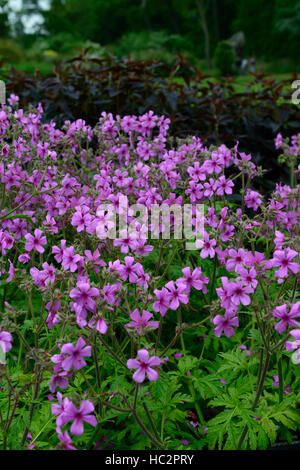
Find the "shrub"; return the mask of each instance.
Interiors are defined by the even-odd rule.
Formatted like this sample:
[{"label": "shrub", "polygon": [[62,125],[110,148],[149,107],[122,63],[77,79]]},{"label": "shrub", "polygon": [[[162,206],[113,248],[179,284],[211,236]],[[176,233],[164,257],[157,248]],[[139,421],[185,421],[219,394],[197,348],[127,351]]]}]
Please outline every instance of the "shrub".
[{"label": "shrub", "polygon": [[[3,77],[7,85],[7,90],[20,96],[21,106],[43,104],[44,110],[43,121],[48,122],[53,119],[61,126],[65,120],[84,119],[89,125],[95,125],[98,121],[99,114],[103,111],[121,115],[144,113],[152,109],[159,115],[163,114],[171,119],[172,136],[183,138],[189,135],[198,135],[206,146],[223,143],[232,147],[238,139],[241,151],[252,154],[255,162],[268,171],[256,181],[257,190],[270,191],[280,178],[289,178],[289,170],[277,162],[278,153],[273,144],[275,136],[279,132],[288,136],[300,132],[300,108],[290,102],[290,93],[284,90],[289,81],[278,81],[267,75],[258,73],[246,92],[235,93],[234,81],[230,76],[221,82],[203,75],[197,68],[193,67],[180,56],[177,62],[171,67],[161,63],[153,62],[122,60],[111,57],[102,60],[88,59],[85,54],[64,64],[58,62],[54,73],[45,75],[24,73],[14,70]],[[181,78],[180,84],[174,78]]]},{"label": "shrub", "polygon": [[214,56],[215,65],[220,71],[222,75],[229,75],[232,73],[233,69],[233,65],[235,61],[235,55],[233,50],[231,46],[225,41],[220,41],[217,45]]},{"label": "shrub", "polygon": [[193,46],[185,39],[178,35],[174,34],[171,35],[165,31],[154,31],[150,33],[145,32],[137,33],[132,32],[125,35],[120,39],[118,40],[116,45],[112,47],[112,50],[116,56],[120,59],[125,56],[130,56],[131,60],[135,61],[139,60],[152,61],[150,60],[160,61],[167,64],[173,64],[176,60],[176,51],[188,54],[188,50]]},{"label": "shrub", "polygon": [[0,58],[6,62],[10,64],[18,63],[22,61],[24,58],[24,53],[22,48],[20,44],[14,40],[12,39],[0,39]]}]

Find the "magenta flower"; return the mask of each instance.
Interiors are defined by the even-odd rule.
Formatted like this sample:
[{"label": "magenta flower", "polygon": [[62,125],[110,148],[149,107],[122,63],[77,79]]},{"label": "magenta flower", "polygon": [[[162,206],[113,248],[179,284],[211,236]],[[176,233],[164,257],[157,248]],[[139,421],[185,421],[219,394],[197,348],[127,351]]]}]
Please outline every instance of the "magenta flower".
[{"label": "magenta flower", "polygon": [[300,323],[294,320],[293,319],[300,316],[300,301],[297,301],[290,309],[288,313],[287,310],[287,304],[284,304],[275,308],[273,311],[273,316],[280,319],[280,320],[275,326],[275,330],[279,333],[281,333],[286,330],[287,326],[294,327],[299,327]]},{"label": "magenta flower", "polygon": [[10,333],[6,331],[0,331],[0,345],[4,353],[6,353],[11,350],[12,346],[12,337]]},{"label": "magenta flower", "polygon": [[[75,272],[78,268],[77,262],[78,263],[83,258],[78,254],[74,254],[74,247],[72,246],[68,248],[65,248],[63,251],[62,260],[62,264],[65,270],[70,270],[71,272]],[[57,254],[60,255],[60,252]]]},{"label": "magenta flower", "polygon": [[200,257],[204,259],[208,257],[213,258],[215,254],[215,251],[213,247],[217,244],[215,239],[210,239],[208,234],[206,231],[204,234],[204,240],[197,240],[196,243],[196,247],[198,248],[204,248],[201,250]]},{"label": "magenta flower", "polygon": [[249,305],[251,301],[250,297],[246,294],[253,293],[253,289],[249,286],[244,286],[244,282],[240,281],[232,284],[231,291],[231,300],[234,305],[237,306],[241,303],[244,305]]},{"label": "magenta flower", "polygon": [[153,310],[156,312],[160,312],[161,316],[165,315],[169,307],[171,296],[170,292],[164,287],[163,286],[162,290],[154,289],[154,293],[157,299],[158,300],[154,302],[153,306]]},{"label": "magenta flower", "polygon": [[205,284],[209,283],[209,278],[206,277],[202,275],[202,272],[200,267],[194,269],[192,273],[190,267],[186,267],[182,269],[182,273],[183,273],[185,277],[177,279],[176,282],[177,286],[182,285],[187,293],[189,294],[191,287],[195,288],[197,290],[201,290],[205,293],[206,293],[206,289]]},{"label": "magenta flower", "polygon": [[159,326],[159,322],[157,321],[148,321],[154,316],[149,312],[145,310],[144,309],[141,315],[140,315],[139,311],[140,310],[136,309],[130,314],[130,318],[133,320],[125,325],[127,328],[130,327],[135,328],[141,334],[142,330],[148,327],[153,329],[157,329]]},{"label": "magenta flower", "polygon": [[65,414],[65,411],[67,407],[70,402],[70,401],[66,396],[63,400],[61,392],[57,392],[57,397],[59,404],[52,404],[51,407],[51,411],[53,415],[57,416],[56,423],[58,431],[67,421]]},{"label": "magenta flower", "polygon": [[275,277],[283,278],[288,276],[288,270],[292,271],[292,273],[297,274],[299,271],[300,267],[299,263],[291,261],[298,255],[297,251],[293,250],[289,248],[282,250],[276,250],[273,257],[272,264],[275,267],[279,267],[278,271],[275,273]]},{"label": "magenta flower", "polygon": [[54,374],[48,382],[50,385],[49,389],[51,393],[54,393],[56,389],[57,385],[60,389],[65,389],[68,387],[69,383],[67,377],[68,377],[68,373],[64,371],[60,372],[56,373],[58,374]]},{"label": "magenta flower", "polygon": [[290,335],[296,340],[294,341],[287,341],[286,344],[286,350],[289,351],[295,350],[296,358],[298,364],[300,364],[300,328],[298,329],[292,330],[290,331]]},{"label": "magenta flower", "polygon": [[61,353],[69,356],[62,361],[62,367],[65,371],[69,371],[73,367],[78,370],[84,367],[87,364],[83,358],[83,356],[91,357],[91,346],[85,346],[85,341],[80,337],[77,342],[75,347],[70,343],[64,344],[61,348]]},{"label": "magenta flower", "polygon": [[94,315],[90,321],[89,321],[88,325],[90,328],[94,328],[102,334],[105,334],[107,331],[108,327],[105,321],[102,316],[98,315]]},{"label": "magenta flower", "polygon": [[125,256],[125,265],[121,265],[119,266],[118,271],[122,279],[125,281],[129,278],[129,282],[131,283],[135,283],[138,281],[138,277],[136,273],[136,270],[138,266],[137,264],[134,264],[135,262],[134,258],[129,256]]},{"label": "magenta flower", "polygon": [[241,279],[245,285],[249,286],[254,289],[257,287],[258,282],[256,279],[257,274],[254,268],[252,266],[249,271],[245,268],[241,266],[240,266],[236,268],[236,272],[240,275]]},{"label": "magenta flower", "polygon": [[62,261],[63,257],[66,247],[66,240],[61,240],[61,248],[60,248],[57,246],[53,246],[52,249],[52,253],[55,254],[54,259],[59,263]]},{"label": "magenta flower", "polygon": [[97,423],[96,417],[90,414],[94,411],[94,405],[88,400],[84,400],[81,404],[79,411],[72,402],[69,402],[65,409],[64,416],[65,422],[69,422],[69,421],[73,420],[70,430],[73,435],[82,435],[84,431],[84,427],[83,423],[86,422],[95,427]]},{"label": "magenta flower", "polygon": [[257,192],[250,189],[247,189],[245,197],[245,204],[248,208],[252,208],[256,212],[259,206],[262,202],[262,196]]},{"label": "magenta flower", "polygon": [[75,207],[76,211],[73,215],[71,222],[73,226],[77,227],[77,232],[80,232],[84,230],[91,223],[92,217],[90,213],[89,212],[90,208],[84,205],[83,207],[77,206]]},{"label": "magenta flower", "polygon": [[232,187],[234,187],[234,183],[230,180],[226,180],[226,177],[223,175],[216,181],[215,186],[216,190],[216,194],[221,196],[224,195],[225,192],[227,195],[232,194]]},{"label": "magenta flower", "polygon": [[138,355],[139,360],[135,359],[129,359],[127,362],[127,367],[130,369],[137,369],[133,376],[133,380],[138,383],[142,383],[145,379],[145,375],[147,375],[150,381],[155,381],[159,378],[159,374],[156,370],[152,369],[152,366],[160,366],[161,362],[160,358],[156,356],[149,358],[149,354],[147,350],[142,349],[138,351],[137,355]]},{"label": "magenta flower", "polygon": [[25,236],[26,241],[27,239],[27,243],[25,243],[25,250],[30,252],[34,249],[40,253],[42,253],[45,251],[42,245],[46,245],[47,241],[46,236],[41,235],[43,234],[42,230],[38,229],[35,229],[34,234],[34,236],[29,233],[28,232]]},{"label": "magenta flower", "polygon": [[237,268],[242,267],[243,264],[245,259],[245,250],[241,249],[236,250],[234,249],[229,249],[228,254],[229,258],[226,263],[226,267],[227,271],[231,271],[235,270],[237,273]]},{"label": "magenta flower", "polygon": [[216,325],[214,332],[215,336],[220,337],[223,331],[224,331],[225,336],[230,337],[234,334],[234,330],[233,326],[239,326],[239,324],[238,317],[229,318],[231,317],[225,313],[225,318],[220,315],[217,315],[213,320],[213,324]]},{"label": "magenta flower", "polygon": [[83,308],[86,308],[91,311],[94,312],[96,308],[96,304],[93,297],[99,297],[100,293],[98,289],[94,287],[90,287],[89,282],[83,281],[77,281],[77,288],[72,289],[69,295],[77,304]]},{"label": "magenta flower", "polygon": [[189,300],[189,299],[185,292],[185,287],[181,284],[179,283],[177,287],[175,285],[173,281],[169,281],[166,285],[166,287],[170,292],[170,303],[169,308],[173,310],[177,310],[180,304],[180,303],[187,304]]},{"label": "magenta flower", "polygon": [[63,445],[62,444],[62,449],[65,450],[77,450],[72,444],[72,440],[69,435],[67,430],[65,430],[63,434],[60,432],[58,432],[58,438]]}]

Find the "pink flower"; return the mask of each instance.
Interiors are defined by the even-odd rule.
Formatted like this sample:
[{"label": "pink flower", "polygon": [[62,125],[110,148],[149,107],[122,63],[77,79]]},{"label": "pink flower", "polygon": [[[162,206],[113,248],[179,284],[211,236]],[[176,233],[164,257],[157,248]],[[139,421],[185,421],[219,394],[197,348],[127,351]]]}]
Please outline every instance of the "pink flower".
[{"label": "pink flower", "polygon": [[296,340],[294,341],[287,341],[286,344],[286,350],[289,351],[295,350],[298,352],[297,356],[298,364],[300,364],[300,328],[298,329],[292,330],[290,331],[290,335]]},{"label": "pink flower", "polygon": [[245,204],[248,208],[252,208],[256,212],[259,206],[262,202],[261,195],[257,192],[250,189],[247,189],[245,197]]},{"label": "pink flower", "polygon": [[235,270],[237,273],[237,268],[243,265],[245,257],[245,250],[241,249],[236,250],[234,249],[229,249],[228,254],[229,258],[226,263],[226,267],[227,271],[231,271]]},{"label": "pink flower", "polygon": [[275,267],[279,266],[279,270],[275,273],[275,277],[283,278],[288,276],[288,270],[289,270],[296,274],[299,272],[300,266],[298,262],[291,262],[297,255],[298,257],[298,252],[289,248],[285,248],[284,250],[275,250],[272,261],[272,265]]},{"label": "pink flower", "polygon": [[28,263],[28,262],[30,259],[30,255],[26,253],[22,254],[18,257],[18,259],[19,261],[24,264]]},{"label": "pink flower", "polygon": [[275,330],[279,333],[281,333],[286,330],[287,326],[293,327],[297,327],[300,326],[300,323],[292,319],[300,316],[300,301],[298,301],[291,307],[289,312],[287,312],[287,304],[284,304],[275,308],[273,311],[273,316],[282,320],[278,322],[275,326]]},{"label": "pink flower", "polygon": [[135,283],[138,281],[138,277],[136,273],[138,266],[137,264],[134,264],[135,261],[133,257],[127,256],[124,257],[125,265],[120,265],[118,269],[118,271],[122,279],[125,281],[129,278],[129,282],[131,283]]},{"label": "pink flower", "polygon": [[148,327],[153,329],[157,329],[159,326],[159,322],[157,321],[148,321],[154,316],[149,312],[145,310],[144,309],[141,315],[140,314],[137,308],[130,314],[130,318],[133,320],[125,325],[127,328],[130,327],[137,329],[139,333],[141,333],[143,329],[147,328]]},{"label": "pink flower", "polygon": [[91,328],[95,328],[101,334],[105,334],[107,331],[108,327],[104,319],[99,315],[94,315],[90,321],[89,320],[88,326]]},{"label": "pink flower", "polygon": [[166,285],[166,287],[170,292],[170,303],[169,308],[173,310],[177,310],[180,304],[180,303],[187,304],[189,300],[189,299],[185,292],[185,287],[181,284],[179,283],[176,287],[173,281],[169,281]]},{"label": "pink flower", "polygon": [[153,306],[153,310],[156,312],[160,312],[161,316],[165,315],[169,307],[171,296],[170,292],[164,287],[163,286],[162,290],[154,289],[154,293],[157,299],[158,300],[154,302]]},{"label": "pink flower", "polygon": [[62,260],[62,264],[65,270],[70,270],[71,272],[75,272],[78,268],[77,262],[78,263],[83,258],[78,254],[74,254],[74,247],[72,246],[68,248],[65,248],[63,251]]},{"label": "pink flower", "polygon": [[220,315],[217,315],[213,320],[213,324],[216,325],[214,332],[215,336],[220,337],[224,329],[224,333],[228,338],[230,337],[234,334],[234,330],[233,326],[239,326],[239,324],[238,317],[233,317],[232,319],[229,315],[225,314],[225,318]]},{"label": "pink flower", "polygon": [[30,252],[34,249],[40,253],[44,253],[44,249],[42,245],[46,245],[47,241],[46,236],[42,236],[43,231],[39,229],[35,229],[34,234],[34,236],[29,233],[28,232],[25,236],[26,241],[27,239],[27,243],[25,243],[25,250]]},{"label": "pink flower", "polygon": [[145,375],[147,375],[150,381],[155,381],[158,379],[159,375],[157,371],[151,368],[153,366],[157,366],[161,364],[160,358],[156,356],[149,358],[149,354],[147,350],[142,349],[138,351],[137,355],[138,355],[139,360],[135,359],[129,359],[127,362],[127,367],[130,369],[137,369],[133,376],[133,380],[138,383],[142,383],[145,379]]},{"label": "pink flower", "polygon": [[256,279],[257,274],[254,268],[252,266],[249,271],[245,268],[241,266],[238,266],[235,270],[240,276],[245,285],[249,286],[254,289],[257,287],[258,282]]},{"label": "pink flower", "polygon": [[77,206],[75,207],[76,211],[73,216],[72,219],[71,224],[76,227],[77,227],[77,232],[80,232],[84,230],[91,222],[92,217],[90,213],[89,212],[90,208],[84,205],[83,207]]},{"label": "pink flower", "polygon": [[66,249],[66,240],[61,240],[61,248],[57,247],[58,246],[53,246],[52,249],[52,253],[55,254],[54,259],[59,263],[62,261],[65,249]]},{"label": "pink flower", "polygon": [[83,358],[83,356],[91,357],[91,346],[85,346],[85,341],[80,337],[77,342],[75,347],[70,343],[64,344],[61,348],[61,353],[65,355],[66,354],[69,356],[62,361],[62,367],[65,371],[69,371],[73,367],[78,370],[84,367],[87,364]]},{"label": "pink flower", "polygon": [[86,308],[91,311],[94,312],[96,308],[96,304],[93,297],[99,297],[100,293],[98,289],[94,287],[90,287],[89,283],[85,281],[77,281],[77,288],[72,289],[70,293],[70,297],[75,300],[77,304],[83,308]]},{"label": "pink flower", "polygon": [[56,374],[54,374],[48,382],[50,385],[49,389],[51,393],[54,393],[56,389],[57,385],[60,389],[65,389],[68,387],[69,383],[67,377],[68,377],[68,373],[65,371],[61,371],[63,372],[59,372]]},{"label": "pink flower", "polygon": [[95,410],[93,404],[88,400],[84,400],[81,404],[79,411],[72,402],[69,402],[65,410],[64,415],[66,422],[73,420],[70,430],[73,435],[82,435],[84,431],[83,423],[86,422],[95,427],[97,423],[96,417],[90,414]]},{"label": "pink flower", "polygon": [[4,353],[6,353],[11,350],[12,346],[12,337],[10,333],[6,331],[1,331],[0,329],[0,346]]},{"label": "pink flower", "polygon": [[65,450],[76,450],[76,449],[72,444],[72,440],[69,435],[67,430],[65,430],[63,434],[60,432],[58,432],[58,438],[63,444],[62,449]]},{"label": "pink flower", "polygon": [[244,286],[242,281],[240,281],[232,284],[231,291],[231,300],[233,304],[237,306],[241,303],[244,305],[249,305],[251,301],[250,297],[246,294],[253,293],[253,289],[252,288],[248,286]]},{"label": "pink flower", "polygon": [[215,251],[213,247],[217,244],[215,239],[210,239],[208,234],[206,231],[204,234],[204,240],[196,240],[196,246],[198,249],[203,247],[203,248],[200,253],[200,257],[204,259],[208,257],[213,258],[215,254]]},{"label": "pink flower", "polygon": [[227,195],[232,194],[232,187],[234,187],[234,183],[230,180],[226,180],[225,176],[223,174],[216,182],[215,184],[216,194],[221,196],[224,195],[225,192]]},{"label": "pink flower", "polygon": [[209,278],[206,277],[202,275],[202,272],[200,267],[194,269],[192,273],[190,267],[186,267],[182,269],[182,273],[183,273],[185,277],[177,279],[176,282],[177,285],[182,285],[187,293],[189,293],[191,288],[192,287],[196,289],[197,290],[201,290],[205,293],[206,293],[206,289],[205,284],[209,283]]},{"label": "pink flower", "polygon": [[56,423],[58,431],[67,421],[65,414],[65,411],[70,402],[70,401],[66,396],[63,400],[61,392],[57,392],[57,397],[59,404],[52,404],[51,407],[51,411],[53,415],[57,416]]}]

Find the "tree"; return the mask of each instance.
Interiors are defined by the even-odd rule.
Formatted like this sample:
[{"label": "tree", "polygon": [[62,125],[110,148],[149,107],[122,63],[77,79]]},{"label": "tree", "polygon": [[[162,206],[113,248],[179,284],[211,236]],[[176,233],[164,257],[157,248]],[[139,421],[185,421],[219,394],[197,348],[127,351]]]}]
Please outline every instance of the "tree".
[{"label": "tree", "polygon": [[235,59],[235,55],[233,50],[231,46],[226,41],[222,41],[218,43],[218,44],[215,51],[214,58],[216,67],[219,69],[222,75],[228,75],[232,73],[232,69]]},{"label": "tree", "polygon": [[8,0],[1,0],[0,3],[0,37],[6,37],[8,36],[10,32],[9,15],[9,9]]},{"label": "tree", "polygon": [[211,69],[211,59],[210,42],[210,38],[208,26],[207,21],[207,13],[208,9],[210,6],[210,0],[196,0],[196,3],[199,14],[201,24],[205,40],[205,53],[207,64],[208,69]]}]

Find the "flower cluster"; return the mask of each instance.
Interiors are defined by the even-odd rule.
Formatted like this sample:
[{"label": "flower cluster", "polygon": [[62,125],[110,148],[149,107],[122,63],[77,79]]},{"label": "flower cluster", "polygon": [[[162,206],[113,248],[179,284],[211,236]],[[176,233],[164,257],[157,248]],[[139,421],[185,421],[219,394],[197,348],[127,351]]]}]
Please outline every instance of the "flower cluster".
[{"label": "flower cluster", "polygon": [[[236,145],[232,150],[223,145],[207,149],[198,137],[189,137],[171,148],[168,138],[169,119],[150,111],[141,116],[114,116],[103,112],[94,129],[81,120],[66,122],[61,130],[52,122],[44,125],[42,105],[30,113],[18,108],[18,100],[11,97],[9,106],[2,106],[0,133],[0,179],[3,197],[0,213],[0,285],[4,292],[0,332],[0,344],[5,354],[12,349],[12,332],[22,344],[17,353],[22,357],[23,349],[37,361],[38,378],[49,372],[50,393],[55,393],[57,388],[66,391],[79,375],[89,385],[88,396],[57,393],[58,404],[52,404],[51,409],[56,418],[58,445],[65,449],[75,448],[65,426],[72,421],[70,433],[76,436],[83,435],[85,422],[96,427],[98,414],[96,403],[104,379],[104,387],[110,387],[110,373],[117,365],[128,389],[135,382],[137,400],[139,387],[147,386],[168,372],[166,351],[173,348],[184,329],[206,327],[203,337],[230,338],[244,323],[257,325],[263,344],[269,340],[270,351],[285,345],[287,351],[295,351],[300,363],[300,304],[295,295],[299,271],[299,186],[277,183],[273,193],[266,196],[251,189],[252,180],[264,172]],[[183,240],[176,237],[178,226],[175,215],[156,221],[147,217],[157,205],[172,206],[192,205],[191,232],[196,242],[194,251],[184,252]],[[126,401],[116,391],[119,383],[116,379],[112,395],[103,389],[105,406],[120,410]],[[15,313],[14,289],[21,291],[28,300],[29,321],[22,308]],[[205,204],[203,239],[197,239],[196,204]],[[34,345],[29,345],[18,324],[19,315],[26,328],[32,322]],[[112,216],[117,215],[127,221],[131,231],[121,228],[114,238],[103,236],[119,228]],[[98,388],[97,393],[82,370],[88,363],[94,368]],[[294,159],[299,154],[299,137],[288,148]],[[163,325],[167,328],[165,343],[161,341]],[[131,203],[125,210],[120,204],[121,199]],[[282,137],[277,137],[276,147],[283,145]],[[117,394],[122,403],[111,404]],[[40,302],[38,314],[33,297]],[[171,352],[174,358],[185,353],[181,352]],[[169,337],[175,327],[175,338]],[[97,141],[96,150],[90,143]]]}]

